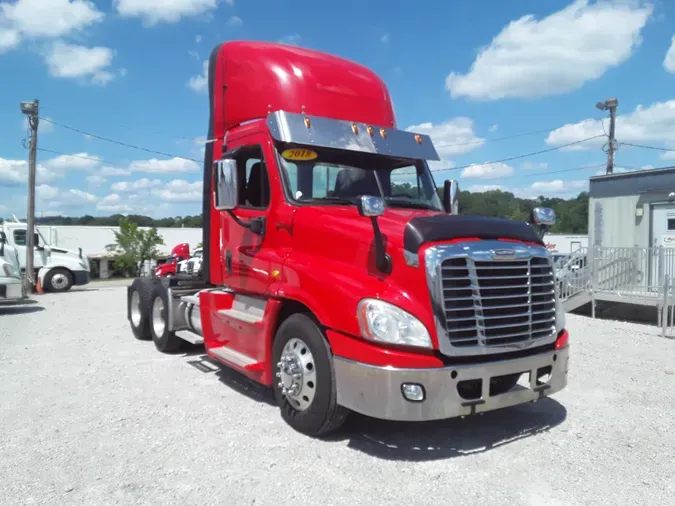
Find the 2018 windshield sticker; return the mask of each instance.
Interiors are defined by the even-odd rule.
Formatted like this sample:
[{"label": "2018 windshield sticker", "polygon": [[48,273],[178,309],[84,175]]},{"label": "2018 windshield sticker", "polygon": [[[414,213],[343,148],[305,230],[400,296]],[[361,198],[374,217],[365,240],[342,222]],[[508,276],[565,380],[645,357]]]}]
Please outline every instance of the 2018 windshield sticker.
[{"label": "2018 windshield sticker", "polygon": [[284,159],[291,161],[307,161],[317,159],[319,154],[312,150],[301,148],[291,148],[283,151],[281,155]]}]

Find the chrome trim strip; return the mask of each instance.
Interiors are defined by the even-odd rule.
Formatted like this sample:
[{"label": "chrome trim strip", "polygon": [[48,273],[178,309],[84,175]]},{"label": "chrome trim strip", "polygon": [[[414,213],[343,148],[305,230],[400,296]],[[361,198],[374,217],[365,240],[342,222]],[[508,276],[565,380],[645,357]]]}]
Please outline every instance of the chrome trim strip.
[{"label": "chrome trim strip", "polygon": [[[517,351],[554,342],[556,338],[555,325],[555,316],[551,322],[551,331],[544,336],[533,338],[533,307],[546,303],[555,303],[555,297],[553,292],[544,291],[533,294],[541,297],[552,295],[551,301],[533,301],[532,287],[545,287],[547,283],[532,283],[533,278],[549,276],[546,274],[532,274],[532,259],[545,258],[552,270],[551,257],[545,247],[493,240],[476,241],[471,241],[430,247],[425,252],[425,269],[434,317],[434,323],[441,353],[447,356],[475,356]],[[488,344],[487,324],[492,318],[485,315],[484,299],[485,295],[481,294],[480,281],[495,280],[500,277],[480,276],[475,262],[523,262],[528,261],[527,276],[514,276],[511,281],[515,278],[527,279],[522,288],[527,288],[527,293],[521,297],[527,297],[527,304],[510,306],[516,311],[518,306],[527,308],[527,321],[521,324],[529,329],[528,338],[520,341],[501,344]],[[476,346],[454,346],[450,340],[447,329],[447,316],[443,280],[443,262],[453,259],[463,259],[466,267],[457,267],[457,270],[468,271],[469,286],[465,290],[471,292],[471,297],[457,298],[454,302],[472,300],[473,305],[462,306],[462,310],[473,311],[472,317],[475,321],[476,338],[457,338],[454,343],[474,341],[479,340]],[[518,316],[525,317],[525,313],[519,312],[503,316],[507,320]],[[493,296],[494,299],[503,299],[507,306],[511,295]],[[504,338],[516,337],[523,334],[517,332],[500,336]],[[505,324],[498,328],[518,327],[519,324]],[[548,327],[535,332],[538,334],[548,331]],[[455,322],[463,320],[467,321],[472,318],[456,318]],[[498,287],[491,285],[492,289],[509,288],[510,286]],[[500,304],[489,309],[503,309]],[[542,320],[538,323],[546,324],[549,320]],[[550,312],[555,315],[554,309]],[[535,314],[544,314],[539,311]]]},{"label": "chrome trim strip", "polygon": [[[273,138],[278,141],[304,145],[347,150],[412,159],[441,160],[429,135],[391,128],[318,116],[292,113],[281,110],[269,113],[266,123]],[[309,126],[305,125],[308,118]]]}]

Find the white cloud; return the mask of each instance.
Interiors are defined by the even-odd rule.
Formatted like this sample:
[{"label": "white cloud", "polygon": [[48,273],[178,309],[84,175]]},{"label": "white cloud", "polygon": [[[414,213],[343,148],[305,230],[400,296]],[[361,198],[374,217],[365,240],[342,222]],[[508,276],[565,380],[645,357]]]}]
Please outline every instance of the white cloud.
[{"label": "white cloud", "polygon": [[234,6],[235,2],[235,0],[225,0],[225,4],[226,3],[230,6]]},{"label": "white cloud", "polygon": [[481,193],[491,191],[499,190],[503,190],[503,186],[499,185],[472,185],[467,188],[467,190],[471,193]]},{"label": "white cloud", "polygon": [[467,167],[462,171],[461,177],[475,179],[495,179],[512,175],[514,171],[512,167],[504,163],[493,163],[491,164],[474,164]]},{"label": "white cloud", "polygon": [[127,176],[131,174],[131,170],[127,168],[127,169],[120,168],[116,167],[105,166],[100,169],[99,173],[102,176]]},{"label": "white cloud", "polygon": [[510,190],[519,198],[534,199],[540,196],[551,197],[569,198],[577,196],[579,193],[588,189],[588,180],[569,180],[567,181],[560,179],[548,181],[539,181],[532,184],[528,187]]},{"label": "white cloud", "polygon": [[529,161],[525,161],[522,165],[523,170],[529,170],[544,169],[548,167],[548,163],[546,162],[537,162],[537,163]]},{"label": "white cloud", "polygon": [[[658,143],[675,146],[675,100],[669,100],[664,102],[658,102],[646,107],[639,104],[632,113],[624,115],[617,115],[616,122],[616,139],[620,142],[625,142],[641,144]],[[549,133],[545,143],[552,146],[557,146],[601,134],[608,129],[608,120],[605,120],[605,130],[601,120],[588,119],[578,123],[565,125]],[[606,136],[601,138],[564,148],[562,150],[580,150],[597,149],[607,142]]]},{"label": "white cloud", "polygon": [[114,5],[118,13],[124,17],[137,17],[141,19],[146,26],[153,26],[159,23],[176,23],[185,17],[194,17],[211,12],[217,9],[218,0],[114,0]]},{"label": "white cloud", "polygon": [[133,172],[155,173],[159,174],[193,172],[200,170],[199,164],[191,160],[175,157],[174,158],[163,160],[153,159],[132,161],[129,165],[129,169]]},{"label": "white cloud", "polygon": [[565,8],[537,21],[534,15],[527,15],[509,23],[478,55],[467,74],[452,72],[446,77],[446,87],[453,98],[462,97],[480,100],[496,100],[506,98],[533,98],[565,93],[578,89],[586,82],[598,79],[608,70],[627,61],[641,42],[640,34],[652,12],[653,7],[649,5],[639,5],[633,1],[597,1],[590,5],[588,0],[577,0]]},{"label": "white cloud", "polygon": [[673,160],[675,160],[675,150],[671,151],[667,151],[665,152],[661,155],[661,159],[668,161]]},{"label": "white cloud", "polygon": [[164,188],[152,190],[153,194],[162,200],[177,202],[201,202],[203,197],[203,183],[200,181],[190,183],[184,180],[173,180],[165,185]]},{"label": "white cloud", "polygon": [[101,175],[96,174],[85,177],[86,181],[90,187],[98,187],[107,182],[107,178]]},{"label": "white cloud", "polygon": [[199,44],[202,40],[202,36],[200,35],[196,35],[195,39],[195,43]]},{"label": "white cloud", "polygon": [[59,210],[68,209],[79,209],[86,205],[90,205],[97,201],[97,197],[93,194],[79,189],[73,189],[63,190],[53,186],[43,184],[36,187],[36,210],[38,214],[45,214],[45,209]]},{"label": "white cloud", "polygon": [[110,70],[114,53],[112,49],[99,46],[90,48],[57,41],[49,48],[44,57],[51,76],[63,78],[88,78],[92,84],[104,85],[110,82],[115,76]]},{"label": "white cloud", "polygon": [[[667,72],[675,74],[675,34],[671,40],[671,44],[669,49],[667,52],[663,62],[663,66]],[[0,41],[0,51],[2,44]]]},{"label": "white cloud", "polygon": [[[62,177],[69,171],[85,171],[93,169],[100,163],[97,158],[86,153],[77,153],[74,155],[61,155],[54,158],[48,159],[38,164],[36,168],[36,180],[37,184],[41,184],[51,182]],[[28,164],[26,160],[13,160],[0,158],[0,182],[11,185],[27,184],[28,174]]]},{"label": "white cloud", "polygon": [[0,28],[0,54],[15,48],[18,46],[21,40],[21,34],[18,30],[12,29]]},{"label": "white cloud", "polygon": [[493,124],[489,129],[488,128],[489,132],[495,132],[498,128],[498,124]]},{"label": "white cloud", "polygon": [[208,68],[209,64],[208,60],[204,60],[202,64],[202,74],[197,75],[190,78],[187,84],[192,89],[196,92],[200,93],[204,93],[208,91],[208,82],[207,78],[208,74]]},{"label": "white cloud", "polygon": [[112,184],[111,189],[114,192],[130,192],[139,190],[143,190],[153,188],[161,185],[161,181],[157,179],[151,180],[147,178],[143,178],[136,181],[127,181],[117,182]]},{"label": "white cloud", "polygon": [[380,37],[380,42],[385,45],[389,42],[390,38],[389,34],[385,34]]},{"label": "white cloud", "polygon": [[[3,46],[2,42],[14,41],[16,46],[21,36],[31,38],[53,38],[66,36],[103,20],[104,14],[98,10],[94,2],[87,0],[16,0],[11,3],[3,3],[0,7],[0,23],[3,27],[4,36],[0,36],[0,50]],[[7,32],[12,32],[8,36]]]},{"label": "white cloud", "polygon": [[290,34],[285,36],[278,40],[279,43],[282,43],[292,45],[300,45],[301,37],[300,35],[296,33],[297,34]]},{"label": "white cloud", "polygon": [[466,154],[484,145],[485,139],[477,137],[474,131],[473,121],[469,118],[463,117],[458,117],[436,125],[429,122],[411,126],[405,130],[416,133],[429,135],[441,159],[441,162],[431,162],[430,165],[434,170],[440,170],[448,168],[454,165],[452,158],[456,156]]},{"label": "white cloud", "polygon": [[231,16],[228,21],[228,25],[233,26],[239,26],[243,25],[243,19],[237,16]]},{"label": "white cloud", "polygon": [[132,207],[122,201],[121,197],[117,194],[112,193],[98,200],[96,207],[97,210],[106,212],[115,213],[127,213],[132,212]]}]

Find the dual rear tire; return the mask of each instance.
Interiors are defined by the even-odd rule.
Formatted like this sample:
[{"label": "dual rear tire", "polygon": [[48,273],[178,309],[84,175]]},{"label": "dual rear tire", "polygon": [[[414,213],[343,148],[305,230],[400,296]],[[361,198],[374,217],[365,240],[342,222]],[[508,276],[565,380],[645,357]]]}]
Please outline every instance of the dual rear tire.
[{"label": "dual rear tire", "polygon": [[[337,403],[337,392],[332,353],[324,332],[314,317],[306,313],[296,313],[284,320],[276,332],[272,348],[273,391],[282,419],[296,431],[312,437],[324,436],[339,429],[346,421],[349,411]],[[129,287],[129,319],[133,334],[138,340],[152,340],[159,352],[172,353],[180,350],[185,342],[169,330],[168,320],[169,296],[164,285],[151,278],[138,278]]]},{"label": "dual rear tire", "polygon": [[168,291],[164,285],[156,282],[153,278],[137,278],[132,284],[129,290],[129,319],[132,332],[138,340],[152,340],[158,350],[164,353],[172,353],[178,351],[182,348],[184,341],[175,335],[175,333],[169,330],[169,301]]}]

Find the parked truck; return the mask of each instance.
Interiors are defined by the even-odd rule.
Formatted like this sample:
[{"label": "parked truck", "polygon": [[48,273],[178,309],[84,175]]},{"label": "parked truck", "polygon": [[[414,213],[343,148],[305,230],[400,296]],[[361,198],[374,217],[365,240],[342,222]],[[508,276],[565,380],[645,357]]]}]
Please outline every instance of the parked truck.
[{"label": "parked truck", "polygon": [[17,250],[13,246],[9,245],[4,231],[0,231],[0,301],[15,301],[25,299],[25,293],[20,273],[20,262]]},{"label": "parked truck", "polygon": [[175,276],[178,272],[178,265],[189,257],[189,243],[180,243],[172,248],[170,256],[163,262],[158,264],[155,268],[154,273],[156,277],[170,277]]},{"label": "parked truck", "polygon": [[[65,292],[75,285],[87,285],[90,281],[90,261],[80,248],[78,252],[52,246],[47,242],[37,228],[34,234],[34,272],[32,278],[33,282],[39,281],[46,292]],[[7,243],[17,250],[20,263],[21,272],[25,274],[26,266],[26,246],[27,224],[16,220],[14,221],[6,221],[0,224],[0,231],[4,233]]]},{"label": "parked truck", "polygon": [[531,222],[458,215],[458,184],[446,180],[440,197],[427,161],[440,159],[429,136],[397,128],[388,88],[376,74],[359,64],[313,50],[261,42],[233,41],[216,46],[209,57],[208,74],[210,113],[203,179],[203,253],[201,277],[143,278],[134,280],[127,289],[127,316],[135,338],[152,340],[160,352],[177,352],[185,341],[203,345],[209,357],[274,390],[283,420],[299,432],[316,437],[338,429],[351,411],[382,419],[420,421],[470,415],[538,400],[562,390],[567,384],[569,346],[564,314],[555,294],[551,258],[542,236],[556,218],[551,209],[535,209]]}]

